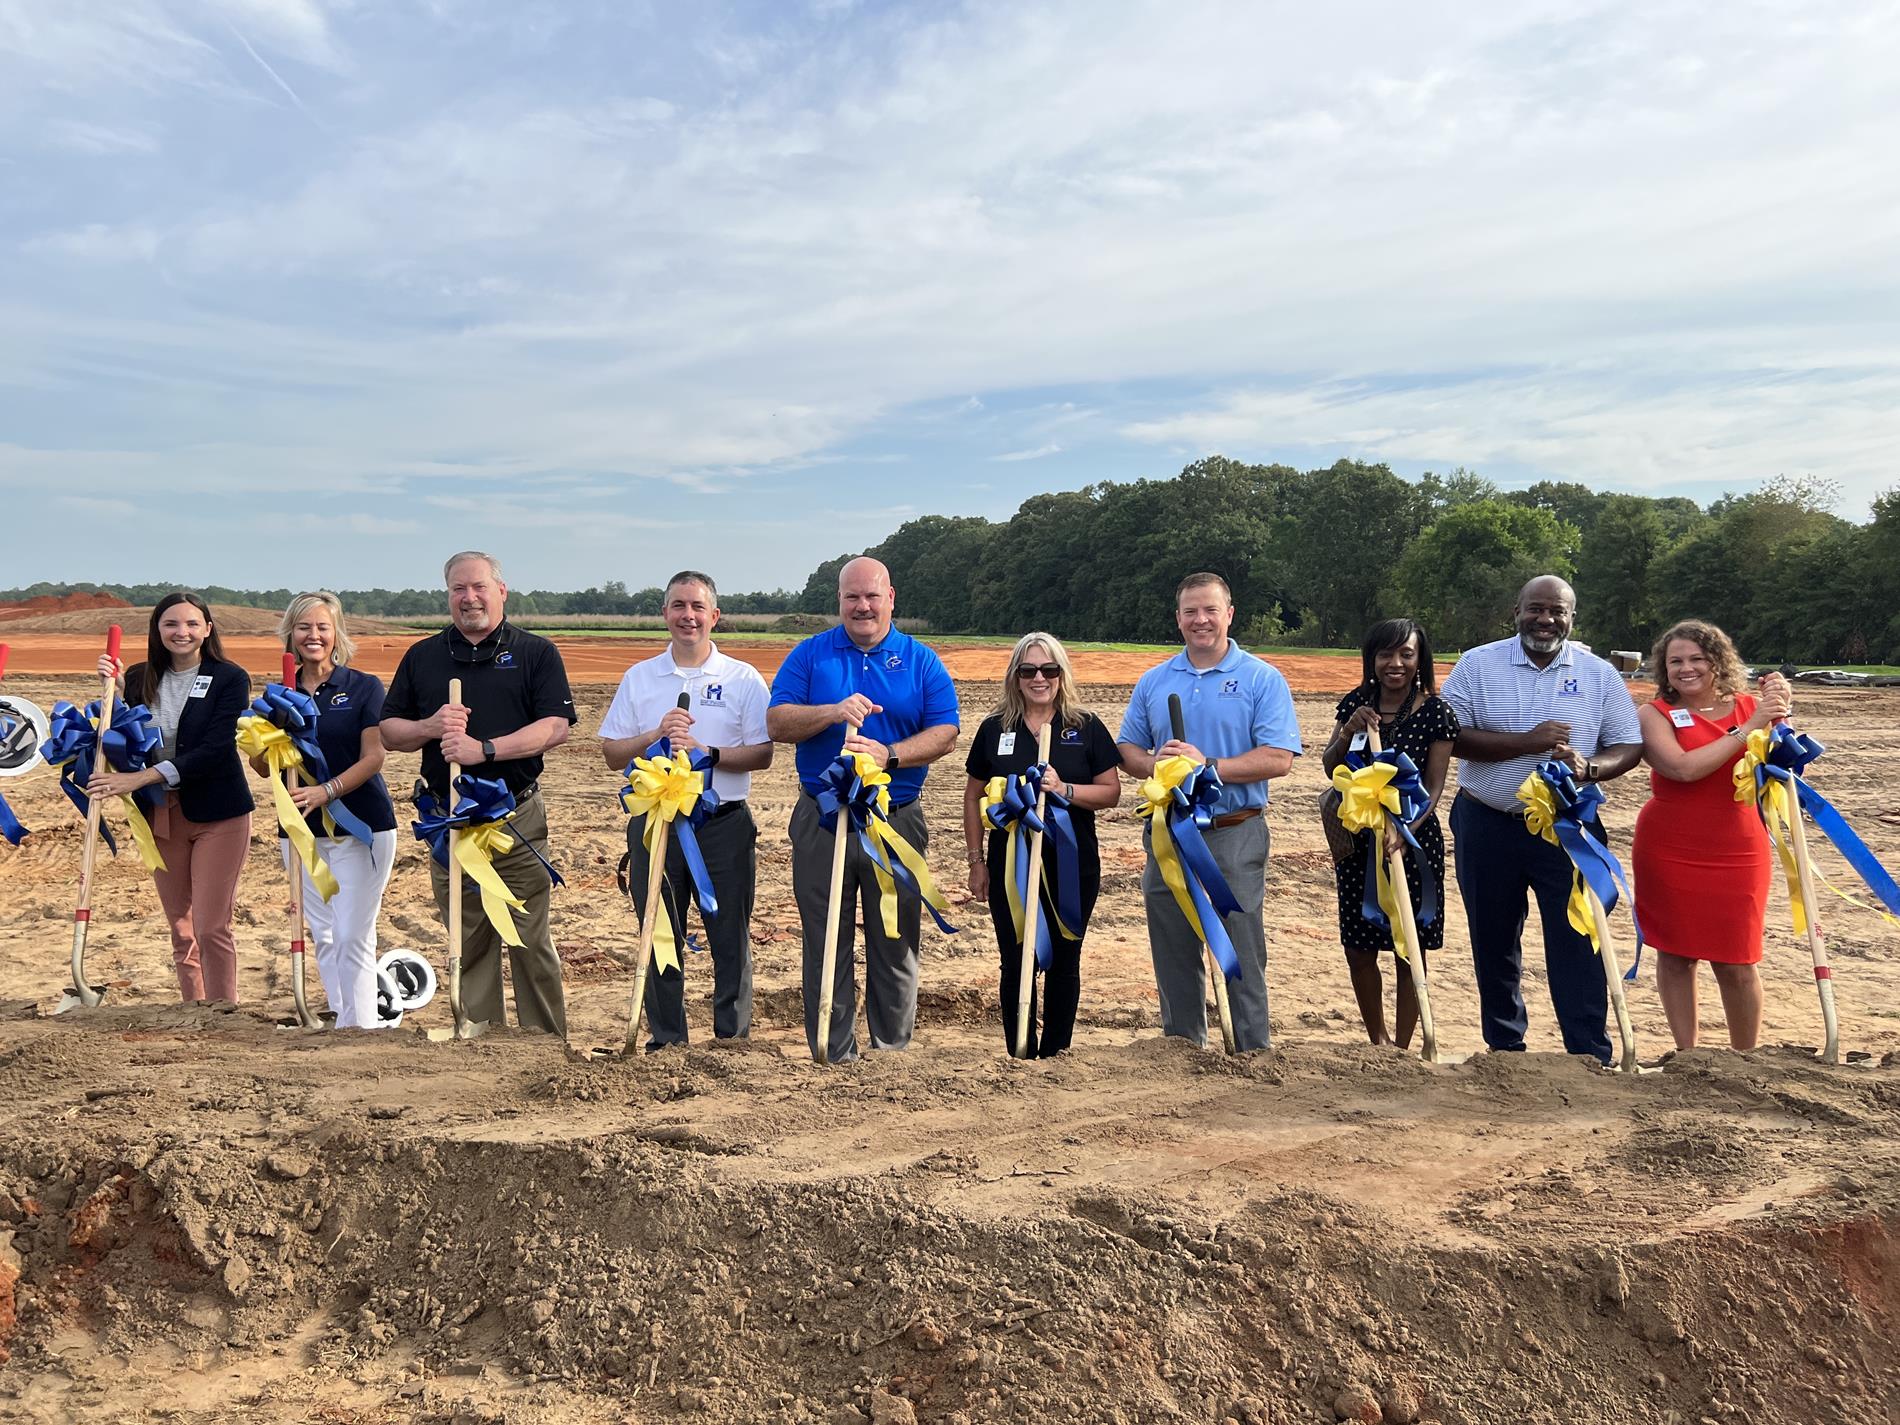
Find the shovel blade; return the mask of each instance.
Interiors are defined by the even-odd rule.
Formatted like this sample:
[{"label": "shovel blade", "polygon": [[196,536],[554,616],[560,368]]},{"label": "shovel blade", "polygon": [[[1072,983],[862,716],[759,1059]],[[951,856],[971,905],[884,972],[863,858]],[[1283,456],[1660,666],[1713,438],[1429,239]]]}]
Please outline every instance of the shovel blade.
[{"label": "shovel blade", "polygon": [[60,1001],[53,1011],[55,1015],[63,1014],[77,1008],[93,1007],[104,1001],[107,987],[101,986],[90,987],[93,998],[90,1002],[82,997],[78,991],[70,988],[63,993]]}]

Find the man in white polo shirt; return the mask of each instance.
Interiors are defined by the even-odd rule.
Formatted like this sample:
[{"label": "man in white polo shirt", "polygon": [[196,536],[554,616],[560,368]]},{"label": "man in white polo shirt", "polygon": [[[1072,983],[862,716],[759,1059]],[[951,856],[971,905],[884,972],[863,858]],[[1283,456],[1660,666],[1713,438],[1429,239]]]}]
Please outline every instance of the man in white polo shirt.
[{"label": "man in white polo shirt", "polygon": [[[704,925],[713,960],[715,1037],[744,1037],[749,1033],[753,996],[749,927],[754,903],[757,829],[747,802],[751,773],[770,765],[774,748],[766,732],[767,685],[755,668],[719,652],[710,638],[719,616],[713,579],[691,569],[674,575],[667,585],[663,612],[669,633],[668,650],[632,666],[623,677],[599,731],[606,766],[620,773],[663,735],[675,750],[703,747],[714,762],[711,783],[720,805],[695,834],[711,879],[719,910]],[[647,976],[644,1006],[650,1028],[649,1050],[688,1040],[682,971],[671,969]],[[683,955],[686,947],[686,910],[693,888],[678,837],[670,839],[662,900]],[[629,821],[630,879],[637,915],[643,914],[649,862],[644,844],[644,816]],[[678,707],[681,693],[689,694],[690,710]]]},{"label": "man in white polo shirt", "polygon": [[[1443,686],[1442,695],[1458,716],[1459,791],[1451,810],[1457,880],[1466,909],[1486,1044],[1494,1051],[1523,1051],[1528,1020],[1521,990],[1521,935],[1527,915],[1527,891],[1538,898],[1550,992],[1567,1052],[1611,1061],[1606,984],[1594,947],[1567,920],[1573,866],[1564,850],[1528,832],[1516,791],[1539,763],[1549,757],[1566,762],[1581,781],[1603,782],[1635,767],[1643,749],[1640,729],[1631,693],[1614,667],[1568,639],[1576,607],[1574,590],[1557,576],[1539,576],[1521,589],[1514,612],[1517,635],[1466,651]],[[1599,823],[1588,829],[1605,839]]]}]

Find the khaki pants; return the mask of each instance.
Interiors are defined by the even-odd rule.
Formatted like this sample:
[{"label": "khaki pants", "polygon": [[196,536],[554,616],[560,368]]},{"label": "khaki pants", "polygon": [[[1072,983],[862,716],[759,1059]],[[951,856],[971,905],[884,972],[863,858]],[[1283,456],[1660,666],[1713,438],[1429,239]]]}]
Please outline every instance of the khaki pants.
[{"label": "khaki pants", "polygon": [[[525,911],[512,914],[523,944],[520,948],[508,947],[484,914],[476,882],[463,876],[462,993],[464,1012],[471,1021],[498,1026],[506,1023],[501,970],[502,951],[509,951],[518,1022],[521,1028],[539,1029],[566,1037],[565,1001],[560,958],[553,945],[549,920],[551,879],[531,845],[546,854],[547,825],[544,801],[538,792],[527,797],[506,826],[518,843],[492,863],[509,891],[526,904]],[[446,923],[448,903],[448,872],[431,856],[429,864],[436,903]]]}]

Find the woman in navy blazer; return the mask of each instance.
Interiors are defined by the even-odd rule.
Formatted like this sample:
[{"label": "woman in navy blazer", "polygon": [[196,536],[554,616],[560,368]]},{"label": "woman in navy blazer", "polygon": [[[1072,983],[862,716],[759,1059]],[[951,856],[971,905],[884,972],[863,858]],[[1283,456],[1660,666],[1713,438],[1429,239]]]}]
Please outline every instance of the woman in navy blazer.
[{"label": "woman in navy blazer", "polygon": [[166,868],[153,875],[170,928],[181,999],[237,1001],[237,959],[232,924],[237,882],[248,850],[254,802],[235,743],[236,721],[250,703],[250,676],[224,657],[208,606],[195,594],[174,591],[159,602],[150,619],[147,660],[128,669],[109,657],[100,658],[101,676],[122,677],[125,698],[150,708],[163,742],[155,764],[136,773],[97,772],[87,788],[93,796],[115,796],[162,784],[167,790],[151,825]]}]

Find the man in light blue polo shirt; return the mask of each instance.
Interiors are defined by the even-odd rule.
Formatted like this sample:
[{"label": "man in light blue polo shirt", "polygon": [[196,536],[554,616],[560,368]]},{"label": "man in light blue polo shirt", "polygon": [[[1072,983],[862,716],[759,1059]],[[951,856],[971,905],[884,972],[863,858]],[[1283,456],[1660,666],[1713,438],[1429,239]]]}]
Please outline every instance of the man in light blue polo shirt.
[{"label": "man in light blue polo shirt", "polygon": [[1458,716],[1459,792],[1450,811],[1457,879],[1466,909],[1485,1041],[1493,1051],[1522,1051],[1528,1020],[1521,989],[1523,927],[1527,916],[1527,892],[1535,893],[1542,923],[1548,984],[1567,1052],[1611,1060],[1611,1042],[1606,1030],[1607,986],[1596,951],[1567,921],[1572,865],[1565,851],[1528,832],[1516,791],[1545,758],[1563,760],[1582,781],[1602,782],[1620,776],[1640,761],[1643,740],[1629,688],[1612,666],[1568,639],[1575,611],[1575,591],[1557,576],[1539,576],[1521,589],[1514,612],[1517,635],[1466,651],[1443,686],[1442,695]]},{"label": "man in light blue polo shirt", "polygon": [[[1266,1048],[1269,1040],[1263,913],[1264,879],[1270,839],[1265,819],[1269,780],[1289,773],[1302,748],[1293,701],[1281,672],[1239,647],[1228,634],[1235,612],[1228,584],[1218,574],[1191,573],[1178,585],[1176,616],[1184,651],[1140,677],[1117,736],[1126,772],[1138,779],[1149,777],[1158,758],[1177,755],[1213,765],[1223,785],[1204,839],[1242,910],[1223,919],[1241,963],[1242,980],[1229,990],[1237,1050]],[[1151,852],[1142,878],[1164,1033],[1206,1043],[1206,987],[1202,944],[1165,883]],[[1168,705],[1169,694],[1181,696],[1186,740],[1172,738]]]},{"label": "man in light blue polo shirt", "polygon": [[[874,559],[857,558],[842,567],[839,577],[840,626],[805,639],[791,650],[774,679],[767,715],[767,732],[777,742],[793,743],[801,793],[790,824],[794,890],[804,934],[803,989],[808,1046],[816,1057],[823,956],[834,834],[822,825],[815,799],[824,772],[844,750],[865,754],[890,774],[891,826],[921,853],[928,836],[919,799],[928,764],[952,751],[960,724],[955,688],[935,652],[893,628],[894,594],[887,568]],[[853,837],[848,846],[830,1025],[826,1027],[829,1063],[845,1063],[857,1058],[853,903],[861,901],[866,935],[866,1016],[873,1049],[903,1049],[912,1037],[916,1008],[921,902],[900,892],[897,940],[884,936],[874,865]]]}]

